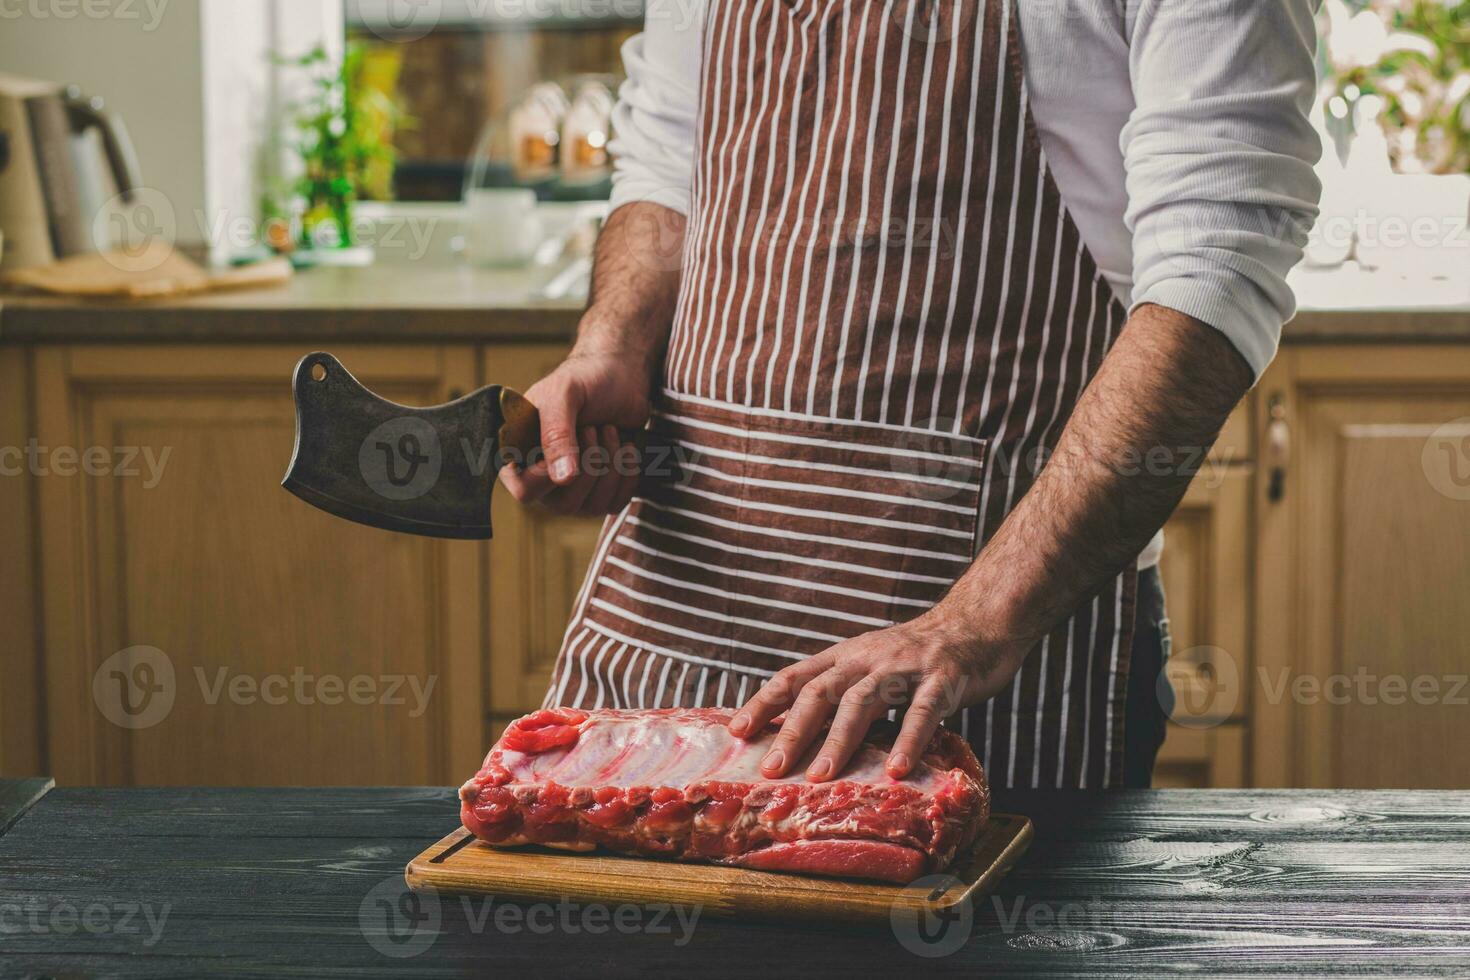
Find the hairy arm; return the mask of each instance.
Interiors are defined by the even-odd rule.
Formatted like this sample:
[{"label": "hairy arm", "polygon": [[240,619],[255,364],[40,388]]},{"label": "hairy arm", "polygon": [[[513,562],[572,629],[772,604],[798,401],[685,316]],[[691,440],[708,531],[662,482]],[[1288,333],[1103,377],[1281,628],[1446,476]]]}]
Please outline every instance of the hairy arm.
[{"label": "hairy arm", "polygon": [[809,779],[822,780],[838,775],[874,721],[896,706],[909,705],[889,760],[889,773],[899,778],[910,770],[944,717],[1001,692],[1042,639],[1136,557],[1177,506],[1205,449],[1213,444],[1228,414],[1254,383],[1253,372],[1228,339],[1210,326],[1162,306],[1145,305],[1136,310],[1078,403],[1053,454],[1030,489],[946,597],[916,620],[851,639],[781,672],[731,721],[736,735],[756,730],[789,706],[786,722],[762,768],[771,777],[785,774],[833,719],[823,747],[807,771]]},{"label": "hairy arm", "polygon": [[577,339],[569,357],[525,394],[539,410],[544,459],[525,469],[508,466],[499,471],[502,482],[521,502],[539,502],[557,513],[605,514],[619,511],[635,493],[639,472],[638,447],[623,434],[642,427],[649,419],[652,392],[671,330],[680,282],[680,266],[686,221],[680,212],[650,202],[634,202],[614,209],[597,243],[588,308],[580,321]]},{"label": "hairy arm", "polygon": [[1050,459],[1031,488],[936,612],[971,627],[989,621],[999,640],[1031,647],[1136,558],[1174,511],[1229,414],[1254,383],[1253,372],[1221,332],[1165,307],[1144,305],[1135,312],[1079,402]]},{"label": "hairy arm", "polygon": [[597,242],[588,307],[580,323],[573,356],[606,353],[619,354],[650,375],[660,362],[672,325],[681,278],[680,268],[686,223],[685,215],[659,204],[638,201],[613,210]]}]

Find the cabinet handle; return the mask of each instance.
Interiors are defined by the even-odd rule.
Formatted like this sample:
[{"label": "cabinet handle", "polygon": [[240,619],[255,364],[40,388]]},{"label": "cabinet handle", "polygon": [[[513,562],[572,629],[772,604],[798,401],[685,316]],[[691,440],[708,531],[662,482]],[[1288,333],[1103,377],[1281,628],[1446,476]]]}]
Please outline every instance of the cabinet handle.
[{"label": "cabinet handle", "polygon": [[1284,498],[1287,472],[1291,450],[1291,436],[1284,396],[1276,392],[1268,401],[1267,454],[1269,463],[1267,497],[1270,502],[1278,503]]}]

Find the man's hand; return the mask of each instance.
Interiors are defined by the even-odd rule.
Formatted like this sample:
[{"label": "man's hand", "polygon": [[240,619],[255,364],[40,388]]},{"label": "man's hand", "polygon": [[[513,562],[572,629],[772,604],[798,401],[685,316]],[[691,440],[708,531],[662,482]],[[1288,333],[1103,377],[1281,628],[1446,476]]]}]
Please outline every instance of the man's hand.
[{"label": "man's hand", "polygon": [[758,731],[785,709],[788,715],[762,766],[763,775],[777,779],[795,767],[831,719],[831,727],[805,775],[813,783],[832,779],[846,767],[873,723],[893,709],[909,705],[885,768],[894,779],[908,775],[944,719],[963,707],[986,700],[1003,690],[1021,666],[1028,645],[979,640],[974,632],[949,621],[942,604],[916,620],[855,637],[780,672],[759,691],[731,721],[731,732],[739,737]]},{"label": "man's hand", "polygon": [[500,472],[500,480],[521,503],[538,502],[559,514],[606,514],[619,512],[636,493],[641,463],[639,446],[623,438],[621,432],[640,429],[649,421],[651,380],[642,355],[630,358],[610,354],[574,354],[525,393],[527,398],[540,412],[542,446],[545,458],[524,469],[506,465]]}]

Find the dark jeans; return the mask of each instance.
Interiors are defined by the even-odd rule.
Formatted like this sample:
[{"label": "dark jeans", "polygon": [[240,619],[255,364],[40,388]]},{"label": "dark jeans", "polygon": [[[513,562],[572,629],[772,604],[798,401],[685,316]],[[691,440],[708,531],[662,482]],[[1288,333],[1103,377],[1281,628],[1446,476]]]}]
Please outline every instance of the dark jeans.
[{"label": "dark jeans", "polygon": [[1125,733],[1124,786],[1130,788],[1148,788],[1151,784],[1157,754],[1165,739],[1168,719],[1174,706],[1172,688],[1159,682],[1170,652],[1171,640],[1161,577],[1157,566],[1140,573],[1137,598],[1135,632],[1132,645],[1125,714]]}]

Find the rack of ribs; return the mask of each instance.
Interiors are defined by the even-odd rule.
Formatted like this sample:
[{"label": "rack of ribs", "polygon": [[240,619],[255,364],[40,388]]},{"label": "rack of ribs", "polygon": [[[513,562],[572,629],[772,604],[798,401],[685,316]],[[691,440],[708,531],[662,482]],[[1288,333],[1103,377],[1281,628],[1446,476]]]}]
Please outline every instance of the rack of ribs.
[{"label": "rack of ribs", "polygon": [[963,738],[941,728],[909,776],[896,781],[883,768],[893,733],[889,730],[872,733],[835,781],[807,783],[802,765],[782,780],[764,777],[758,769],[779,728],[773,724],[757,736],[738,740],[725,728],[733,712],[721,709],[594,710],[556,709],[538,711],[513,722],[490,752],[478,774],[460,789],[463,825],[483,841],[496,846],[539,845],[581,852],[602,848],[626,854],[772,870],[905,883],[946,868],[972,840],[989,814],[990,795],[982,768]]}]

